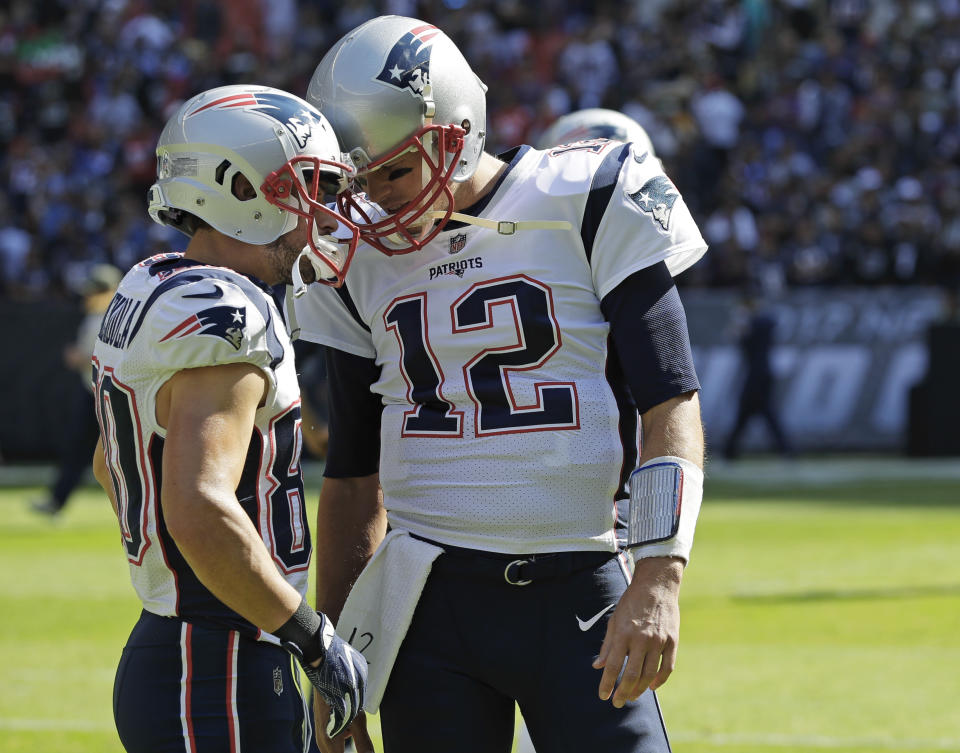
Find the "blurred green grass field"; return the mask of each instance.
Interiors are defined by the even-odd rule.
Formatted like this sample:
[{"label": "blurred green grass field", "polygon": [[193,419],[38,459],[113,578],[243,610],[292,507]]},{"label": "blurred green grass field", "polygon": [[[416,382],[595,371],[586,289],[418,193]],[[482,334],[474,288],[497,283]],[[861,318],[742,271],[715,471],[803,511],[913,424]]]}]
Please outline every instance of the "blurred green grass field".
[{"label": "blurred green grass field", "polygon": [[[693,557],[683,584],[681,645],[677,671],[659,694],[675,753],[851,753],[960,751],[960,532],[960,482],[948,479],[805,483],[745,483],[710,478]],[[59,520],[38,517],[26,508],[26,500],[40,493],[38,486],[0,489],[0,753],[120,753],[111,712],[113,672],[125,639],[139,612],[108,503],[94,489],[79,490]]]}]

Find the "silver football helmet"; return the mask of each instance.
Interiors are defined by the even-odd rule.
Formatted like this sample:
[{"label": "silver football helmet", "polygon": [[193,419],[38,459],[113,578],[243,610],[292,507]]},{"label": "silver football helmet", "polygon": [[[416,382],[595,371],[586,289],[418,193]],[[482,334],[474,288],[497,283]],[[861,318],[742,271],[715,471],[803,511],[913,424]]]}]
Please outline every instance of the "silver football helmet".
[{"label": "silver football helmet", "polygon": [[559,118],[544,131],[538,142],[538,148],[546,149],[563,144],[601,138],[634,143],[636,154],[642,154],[645,150],[653,157],[655,153],[652,143],[645,129],[634,119],[618,111],[601,108],[589,108],[569,113]]},{"label": "silver football helmet", "polygon": [[[346,192],[337,198],[342,213],[358,221],[362,239],[387,254],[405,253],[421,248],[438,234],[454,209],[450,181],[462,182],[473,176],[484,148],[486,132],[486,88],[450,39],[435,26],[416,19],[398,16],[382,16],[364,23],[341,38],[320,61],[310,82],[306,98],[329,119],[345,152],[349,154],[358,171],[361,187],[364,175],[415,149],[422,157],[422,191],[396,212],[370,211],[370,205]],[[434,215],[425,215],[434,205],[442,205],[447,204],[438,222],[425,233],[415,233],[410,229],[424,226]]]},{"label": "silver football helmet", "polygon": [[[308,245],[300,256],[308,259],[316,271],[318,280],[330,284],[341,284],[359,239],[355,226],[323,204],[324,195],[336,195],[345,189],[354,169],[344,162],[335,136],[327,120],[309,103],[284,91],[264,86],[233,85],[210,89],[186,101],[166,123],[157,145],[157,181],[149,191],[148,213],[158,223],[172,226],[191,237],[196,226],[193,216],[223,234],[251,244],[268,244],[296,228],[301,217],[308,221]],[[328,215],[339,222],[338,239],[320,236],[316,226],[317,215]],[[293,269],[297,278],[299,258]]]}]

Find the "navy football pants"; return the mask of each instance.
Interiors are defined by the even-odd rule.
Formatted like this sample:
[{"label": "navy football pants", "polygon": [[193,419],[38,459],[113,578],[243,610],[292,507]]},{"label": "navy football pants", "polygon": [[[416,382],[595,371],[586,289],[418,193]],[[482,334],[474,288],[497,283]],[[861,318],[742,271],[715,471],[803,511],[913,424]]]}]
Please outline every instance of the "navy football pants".
[{"label": "navy football pants", "polygon": [[[510,749],[515,721],[514,700],[518,703],[536,749],[541,753],[584,753],[589,750],[616,753],[669,753],[670,749],[655,694],[649,690],[620,710],[597,696],[601,672],[590,666],[600,649],[612,608],[590,625],[590,619],[618,600],[629,582],[620,558],[597,553],[554,555],[555,566],[515,568],[508,573],[512,580],[533,580],[525,586],[510,585],[503,576],[506,565],[516,557],[448,549],[434,565],[395,664],[380,709],[385,753],[507,753]],[[589,625],[582,631],[578,618]]]},{"label": "navy football pants", "polygon": [[309,710],[299,688],[299,671],[288,653],[278,646],[243,637],[235,631],[191,624],[178,619],[160,617],[144,611],[131,633],[117,669],[114,690],[114,716],[120,738],[127,753],[302,753],[316,750]]}]

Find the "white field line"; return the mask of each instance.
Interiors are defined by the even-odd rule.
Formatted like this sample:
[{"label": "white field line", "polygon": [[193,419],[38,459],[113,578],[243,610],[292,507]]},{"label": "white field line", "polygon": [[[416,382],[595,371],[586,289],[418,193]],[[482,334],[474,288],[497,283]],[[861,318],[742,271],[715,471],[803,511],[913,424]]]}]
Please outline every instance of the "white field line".
[{"label": "white field line", "polygon": [[[861,748],[896,751],[931,750],[960,751],[960,739],[905,739],[870,737],[845,737],[809,735],[754,734],[750,733],[734,734],[683,732],[672,731],[669,736],[672,742],[695,743],[706,743],[723,747],[732,747],[748,745],[817,750],[828,749]],[[0,729],[11,731],[40,732],[50,731],[67,732],[96,732],[111,731],[115,728],[110,724],[78,720],[0,718]]]},{"label": "white field line", "polygon": [[844,737],[816,735],[757,734],[751,733],[736,734],[681,732],[667,730],[671,742],[696,743],[705,743],[723,747],[731,747],[751,745],[798,749],[821,750],[857,748],[897,751],[926,750],[960,751],[960,738],[954,739],[945,738],[933,739],[906,739],[875,737]]}]

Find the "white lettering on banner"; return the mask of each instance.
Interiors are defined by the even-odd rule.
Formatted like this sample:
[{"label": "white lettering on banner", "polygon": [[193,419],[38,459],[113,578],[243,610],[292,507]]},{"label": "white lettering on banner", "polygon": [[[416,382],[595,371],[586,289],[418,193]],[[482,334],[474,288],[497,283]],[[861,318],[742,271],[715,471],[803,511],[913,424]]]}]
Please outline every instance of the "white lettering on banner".
[{"label": "white lettering on banner", "polygon": [[[771,363],[776,379],[774,391],[775,407],[792,444],[801,451],[903,449],[908,425],[910,390],[925,376],[928,360],[926,339],[929,326],[942,312],[943,292],[934,288],[878,288],[874,289],[804,289],[790,291],[768,307],[777,320]],[[735,421],[745,370],[734,324],[744,316],[735,293],[728,291],[690,291],[685,291],[684,300],[697,369],[702,384],[701,403],[705,428],[714,447],[722,446]],[[771,450],[774,444],[763,421],[755,418],[742,438],[745,450]]]},{"label": "white lettering on banner", "polygon": [[861,312],[859,320],[852,334],[858,339],[894,342],[922,336],[931,318],[929,306],[913,304],[902,310],[878,306],[865,306]]},{"label": "white lettering on banner", "polygon": [[910,343],[897,349],[891,358],[870,415],[871,424],[878,432],[893,433],[902,431],[907,425],[910,389],[922,380],[926,372],[928,361],[927,348],[919,343]]},{"label": "white lettering on banner", "polygon": [[848,424],[857,406],[871,359],[870,349],[861,345],[833,345],[810,348],[804,356],[799,359],[798,369],[791,380],[784,397],[783,406],[787,428],[816,433],[836,433]]},{"label": "white lettering on banner", "polygon": [[791,377],[797,367],[797,362],[801,355],[806,358],[807,352],[805,348],[781,346],[773,348],[771,355],[771,367],[775,377],[779,380],[785,380]]},{"label": "white lettering on banner", "polygon": [[831,342],[837,340],[852,326],[856,319],[856,309],[849,301],[819,302],[815,305],[785,304],[774,306],[777,322],[777,340],[797,343],[816,342]]},{"label": "white lettering on banner", "polygon": [[[913,374],[924,370],[915,359],[917,343],[901,347],[901,359],[886,363],[868,345],[835,345],[809,347],[780,346],[773,349],[771,360],[778,384],[775,388],[776,404],[784,426],[792,441],[801,447],[812,442],[822,443],[826,435],[844,436],[864,431],[864,424],[857,417],[865,412],[873,418],[873,428],[879,435],[871,437],[874,445],[897,443],[906,423],[905,405]],[[713,444],[721,443],[732,428],[736,416],[744,375],[742,358],[735,346],[693,347],[694,360],[702,386],[701,406],[705,427]],[[763,447],[769,447],[769,439],[757,420],[744,437],[748,447],[760,438]],[[870,398],[866,389],[869,380],[882,382],[885,388],[875,396],[875,404],[863,405]]]},{"label": "white lettering on banner", "polygon": [[780,342],[822,344],[836,342],[886,342],[893,343],[922,338],[927,326],[939,314],[940,304],[938,298],[927,295],[912,300],[907,296],[885,297],[878,300],[870,300],[864,296],[848,296],[840,300],[824,302],[823,297],[818,295],[816,300],[792,300],[773,306],[777,321],[777,337]]}]

